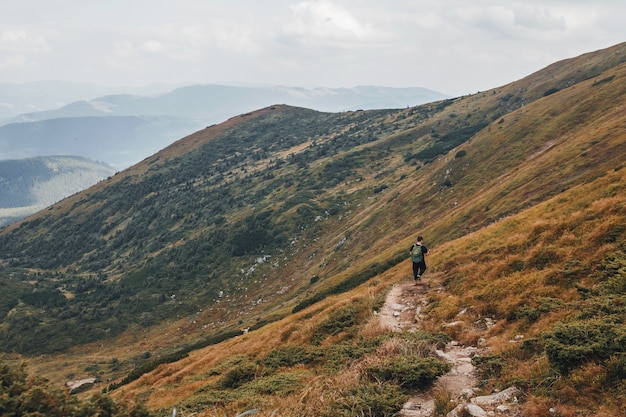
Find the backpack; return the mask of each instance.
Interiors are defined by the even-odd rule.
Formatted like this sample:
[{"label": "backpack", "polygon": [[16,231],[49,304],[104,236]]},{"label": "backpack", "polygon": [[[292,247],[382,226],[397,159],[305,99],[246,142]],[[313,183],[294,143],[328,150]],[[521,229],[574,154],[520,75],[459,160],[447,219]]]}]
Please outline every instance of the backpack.
[{"label": "backpack", "polygon": [[423,258],[422,246],[420,245],[415,244],[413,245],[412,254],[412,260],[414,263],[418,263],[423,261],[424,257]]}]

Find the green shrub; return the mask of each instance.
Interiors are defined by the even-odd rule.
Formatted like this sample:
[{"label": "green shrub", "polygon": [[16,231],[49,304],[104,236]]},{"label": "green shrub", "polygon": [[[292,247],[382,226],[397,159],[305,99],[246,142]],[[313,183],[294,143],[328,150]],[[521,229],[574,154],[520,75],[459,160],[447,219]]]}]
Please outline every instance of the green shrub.
[{"label": "green shrub", "polygon": [[506,319],[511,321],[524,319],[531,323],[536,321],[540,318],[542,314],[558,310],[563,306],[562,300],[556,298],[546,297],[538,297],[537,302],[538,306],[534,307],[527,304],[522,305],[509,312]]},{"label": "green shrub", "polygon": [[539,310],[527,305],[523,305],[510,312],[507,316],[507,320],[511,321],[525,319],[529,322],[534,322],[538,320],[541,314]]},{"label": "green shrub", "polygon": [[298,345],[291,345],[287,346],[280,346],[267,354],[263,360],[263,365],[270,370],[274,370],[281,367],[291,367],[300,364],[307,364],[312,362],[319,357],[318,353],[304,346]]},{"label": "green shrub", "polygon": [[611,75],[611,76],[606,77],[598,81],[593,81],[595,82],[591,85],[594,86],[594,87],[598,85],[612,81],[615,77],[615,75]]},{"label": "green shrub", "polygon": [[[236,399],[236,395],[233,394],[233,391],[227,391],[215,389],[210,390],[203,390],[205,391],[181,401],[180,407],[190,413],[198,413],[206,410],[212,407],[222,407]],[[158,411],[163,411],[158,415],[171,415],[171,409]],[[170,412],[167,414],[164,412]]]},{"label": "green shrub", "polygon": [[376,187],[375,187],[373,192],[375,193],[373,194],[377,194],[383,191],[388,188],[388,185],[384,184],[381,185]]},{"label": "green shrub", "polygon": [[520,259],[516,259],[512,261],[510,265],[511,272],[519,272],[524,270],[525,266],[525,264],[524,260]]},{"label": "green shrub", "polygon": [[0,415],[5,416],[59,416],[70,417],[97,416],[120,417],[124,416],[143,417],[152,417],[150,413],[141,405],[128,405],[122,402],[116,401],[105,395],[97,395],[84,400],[79,399],[58,388],[52,386],[43,378],[29,377],[22,368],[15,369],[0,363]]},{"label": "green shrub", "polygon": [[324,365],[326,369],[334,370],[338,370],[345,366],[346,364],[358,359],[369,353],[374,352],[380,345],[382,339],[380,338],[369,340],[348,341],[330,344],[324,347],[322,351],[323,357],[325,361]]},{"label": "green shrub", "polygon": [[256,376],[257,364],[250,359],[246,358],[232,365],[222,376],[217,383],[218,387],[223,388],[231,388],[233,389],[253,380]]},{"label": "green shrub", "polygon": [[522,341],[519,346],[520,350],[529,355],[537,354],[542,352],[544,348],[543,344],[542,344],[540,339],[536,338],[527,338]]},{"label": "green shrub", "polygon": [[548,96],[557,92],[561,90],[560,89],[556,87],[554,87],[545,91],[543,95],[546,96]]},{"label": "green shrub", "polygon": [[534,268],[538,270],[543,270],[548,266],[557,263],[560,259],[560,257],[556,251],[552,249],[548,249],[542,248],[530,259],[527,262],[527,268]]},{"label": "green shrub", "polygon": [[325,339],[330,336],[335,336],[343,332],[354,333],[350,330],[355,330],[355,328],[363,322],[362,317],[368,312],[366,304],[361,302],[354,302],[354,303],[333,311],[316,329],[313,333],[312,340],[313,344],[319,344]]},{"label": "green shrub", "polygon": [[388,417],[397,416],[403,405],[408,400],[408,396],[397,386],[393,384],[366,384],[357,386],[349,390],[344,391],[340,399],[329,404],[326,409],[322,411],[321,416],[326,417],[351,417],[355,416],[374,417]]},{"label": "green shrub", "polygon": [[434,358],[426,358],[416,355],[398,355],[379,365],[374,365],[366,368],[365,373],[371,380],[380,381],[386,381],[395,383],[406,389],[425,389],[431,386],[436,379],[450,370],[451,365]]},{"label": "green shrub", "polygon": [[611,383],[626,382],[626,352],[619,352],[609,358],[607,362],[607,378]]},{"label": "green shrub", "polygon": [[476,373],[479,379],[489,379],[501,375],[502,371],[505,367],[506,363],[504,359],[498,355],[488,355],[484,356],[477,356],[472,359],[472,363],[476,368]]},{"label": "green shrub", "polygon": [[562,373],[567,374],[573,369],[585,363],[592,361],[602,361],[607,359],[612,355],[623,351],[623,347],[626,343],[626,327],[620,323],[615,323],[609,320],[591,319],[556,325],[552,331],[544,335],[545,348],[548,359],[552,365]]},{"label": "green shrub", "polygon": [[255,379],[241,387],[236,391],[244,396],[259,395],[271,395],[286,396],[294,393],[302,388],[301,377],[305,375],[305,373],[302,372],[298,373],[282,373]]}]

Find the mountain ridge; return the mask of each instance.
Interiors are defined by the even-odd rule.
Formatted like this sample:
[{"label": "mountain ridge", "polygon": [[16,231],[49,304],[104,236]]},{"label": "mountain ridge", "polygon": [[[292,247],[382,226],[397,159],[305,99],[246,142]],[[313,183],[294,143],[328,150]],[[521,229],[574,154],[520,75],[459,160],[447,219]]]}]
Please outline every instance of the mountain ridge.
[{"label": "mountain ridge", "polygon": [[[180,137],[239,114],[275,104],[284,103],[327,111],[341,111],[361,109],[404,107],[444,98],[443,94],[420,87],[400,88],[365,86],[350,88],[325,88],[309,89],[290,87],[236,87],[216,84],[183,86],[164,93],[151,95],[123,94],[113,94],[89,100],[76,101],[57,109],[23,114],[0,127],[0,153],[6,158],[16,158],[54,154],[75,154],[96,160],[103,160],[114,166],[125,168],[158,151]],[[81,140],[78,148],[75,140]]]},{"label": "mountain ridge", "polygon": [[[443,293],[430,292],[426,328],[435,336],[447,322],[457,317],[462,324],[444,329],[472,345],[486,337],[493,353],[482,365],[489,388],[499,389],[512,381],[495,371],[504,367],[523,382],[528,416],[540,415],[541,404],[599,409],[592,400],[585,406],[564,395],[582,375],[590,375],[592,365],[575,357],[576,345],[566,345],[559,334],[586,328],[585,318],[574,315],[585,302],[599,305],[617,297],[623,275],[612,264],[623,258],[623,198],[624,113],[619,104],[626,95],[625,43],[608,49],[559,63],[508,85],[473,95],[405,109],[326,113],[286,106],[273,106],[237,116],[186,137],[110,179],[35,216],[0,231],[3,269],[23,277],[20,286],[11,286],[13,303],[1,307],[7,319],[0,330],[3,345],[17,349],[34,348],[22,330],[34,325],[38,335],[48,335],[50,354],[85,342],[84,349],[110,357],[118,355],[125,368],[150,363],[137,357],[142,350],[163,359],[167,353],[186,353],[188,358],[148,369],[137,380],[116,390],[119,397],[141,396],[162,413],[176,403],[189,413],[209,412],[207,406],[234,413],[259,404],[266,410],[293,407],[291,415],[336,415],[346,405],[340,395],[371,390],[368,375],[379,375],[379,389],[399,400],[393,378],[381,377],[370,365],[405,359],[401,354],[377,355],[376,349],[393,351],[387,343],[410,344],[410,336],[392,337],[367,324],[391,284],[411,277],[406,252],[418,233],[423,233],[433,251],[429,274],[442,285]],[[620,349],[608,344],[605,351],[588,353],[602,368],[603,379],[619,378]],[[601,245],[591,264],[577,262],[572,256],[578,234]],[[324,406],[298,391],[280,391],[280,378],[309,387],[316,396],[331,395],[324,384],[337,394]],[[281,344],[300,349],[301,362],[274,369],[266,359],[281,354]],[[66,294],[64,300],[28,269],[55,275],[54,285]],[[56,337],[60,325],[69,326],[81,319],[82,333]],[[599,309],[591,314],[607,331],[622,335],[619,325],[610,326]],[[99,369],[119,381],[124,373],[102,361]],[[512,332],[528,333],[528,344],[507,344]],[[558,391],[546,391],[537,381],[559,377]],[[623,321],[624,311],[617,305],[610,314]],[[482,325],[488,317],[501,324],[493,328]],[[47,297],[32,297],[33,285]],[[575,327],[558,324],[567,315]],[[36,323],[45,307],[45,326]],[[542,371],[524,361],[525,357],[541,365]],[[60,232],[68,236],[62,243],[54,239]],[[327,383],[310,376],[322,372]],[[294,398],[306,399],[302,407],[298,409]],[[370,407],[377,397],[362,398]],[[230,340],[213,346],[225,334]],[[268,398],[264,391],[284,393]],[[115,345],[115,336],[128,343]],[[579,288],[571,279],[582,278]]]},{"label": "mountain ridge", "polygon": [[[159,94],[148,96],[133,94],[116,94],[99,97],[86,101],[78,101],[70,103],[58,109],[20,115],[12,122],[30,122],[56,118],[115,115],[120,116],[171,116],[198,119],[202,118],[212,123],[224,118],[262,107],[282,103],[324,111],[332,112],[365,109],[406,107],[446,98],[446,95],[421,87],[408,87],[400,88],[376,86],[360,86],[349,88],[317,88],[311,89],[281,86],[271,87],[240,87],[217,84],[199,84],[181,87]],[[242,104],[248,108],[241,108]]]}]

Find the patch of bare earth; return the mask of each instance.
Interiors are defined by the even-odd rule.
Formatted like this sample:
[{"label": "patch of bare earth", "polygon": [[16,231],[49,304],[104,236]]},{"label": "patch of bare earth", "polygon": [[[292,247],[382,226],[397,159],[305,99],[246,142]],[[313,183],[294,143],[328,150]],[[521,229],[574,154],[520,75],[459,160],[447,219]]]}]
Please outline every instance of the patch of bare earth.
[{"label": "patch of bare earth", "polygon": [[[479,416],[496,415],[506,415],[513,416],[518,415],[515,409],[516,397],[517,392],[512,390],[505,400],[500,400],[505,392],[483,397],[476,397],[474,391],[477,382],[472,361],[473,357],[482,353],[478,347],[460,345],[457,341],[452,341],[446,345],[444,349],[436,352],[440,359],[447,361],[452,365],[451,370],[446,374],[440,377],[431,388],[423,392],[414,392],[399,414],[405,417],[427,417],[435,416],[435,393],[446,393],[450,400],[459,405],[456,409],[447,415],[451,417],[463,415]],[[426,294],[431,283],[422,281],[415,283],[411,280],[394,285],[388,294],[385,303],[379,313],[379,318],[383,326],[393,331],[413,331],[420,328],[420,317],[423,307],[427,306]]]}]

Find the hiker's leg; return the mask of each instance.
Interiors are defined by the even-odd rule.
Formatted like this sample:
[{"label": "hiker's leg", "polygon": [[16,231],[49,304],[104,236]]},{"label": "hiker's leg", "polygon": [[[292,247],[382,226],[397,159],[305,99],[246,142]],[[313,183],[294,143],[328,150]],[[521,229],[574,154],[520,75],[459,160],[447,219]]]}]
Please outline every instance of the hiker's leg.
[{"label": "hiker's leg", "polygon": [[418,270],[417,274],[420,276],[423,275],[426,269],[426,265],[425,262],[420,262],[418,265]]},{"label": "hiker's leg", "polygon": [[414,280],[417,280],[417,278],[419,274],[419,263],[417,263],[413,262],[413,272]]}]

